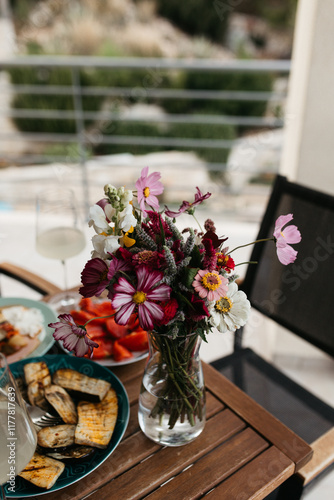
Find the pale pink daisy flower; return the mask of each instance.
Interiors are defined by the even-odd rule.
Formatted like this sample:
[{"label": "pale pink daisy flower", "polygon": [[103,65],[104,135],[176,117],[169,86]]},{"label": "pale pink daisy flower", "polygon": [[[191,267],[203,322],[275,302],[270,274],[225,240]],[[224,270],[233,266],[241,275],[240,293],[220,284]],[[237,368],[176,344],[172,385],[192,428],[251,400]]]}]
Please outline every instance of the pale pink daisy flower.
[{"label": "pale pink daisy flower", "polygon": [[287,265],[294,262],[297,256],[298,252],[291,247],[290,244],[295,244],[301,242],[301,234],[296,225],[290,225],[285,227],[293,218],[293,214],[288,214],[286,215],[282,215],[276,220],[274,233],[273,233],[276,243],[276,247],[277,255],[279,260],[283,265]]},{"label": "pale pink daisy flower", "polygon": [[154,328],[154,324],[162,319],[164,315],[163,308],[154,301],[167,301],[170,297],[171,288],[167,285],[163,284],[157,285],[163,276],[163,273],[152,270],[145,266],[142,266],[136,269],[137,281],[137,289],[123,277],[120,277],[117,284],[114,285],[114,294],[112,302],[112,307],[116,309],[115,321],[121,325],[127,325],[131,315],[137,307],[140,326],[145,330],[150,330]]},{"label": "pale pink daisy flower", "polygon": [[199,270],[194,279],[192,285],[198,293],[201,298],[206,298],[210,301],[217,301],[222,297],[226,295],[228,288],[228,279],[220,275],[215,271],[203,270]]},{"label": "pale pink daisy flower", "polygon": [[99,344],[91,340],[88,336],[85,328],[76,325],[73,318],[70,314],[62,314],[58,316],[60,322],[50,323],[48,326],[55,329],[53,336],[57,341],[62,341],[65,348],[69,351],[73,351],[75,356],[80,357],[84,357],[88,352],[91,358],[93,355],[93,349],[99,347]]},{"label": "pale pink daisy flower", "polygon": [[164,188],[162,184],[159,180],[161,178],[161,174],[157,172],[148,175],[149,167],[142,168],[141,177],[137,181],[135,185],[137,190],[138,202],[142,211],[144,216],[146,216],[145,203],[151,207],[159,210],[159,202],[156,195],[160,195],[163,192]]}]

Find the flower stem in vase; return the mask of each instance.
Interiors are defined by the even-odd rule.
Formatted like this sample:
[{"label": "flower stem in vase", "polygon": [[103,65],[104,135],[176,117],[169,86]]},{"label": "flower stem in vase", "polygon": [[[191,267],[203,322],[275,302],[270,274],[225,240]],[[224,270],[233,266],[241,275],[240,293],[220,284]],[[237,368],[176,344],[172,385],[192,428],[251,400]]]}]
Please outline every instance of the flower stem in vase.
[{"label": "flower stem in vase", "polygon": [[202,369],[198,351],[201,339],[198,335],[193,334],[177,338],[152,332],[150,336],[150,356],[146,367],[141,390],[139,420],[142,429],[148,437],[162,444],[173,446],[181,445],[191,441],[201,432],[205,424],[205,393]]}]

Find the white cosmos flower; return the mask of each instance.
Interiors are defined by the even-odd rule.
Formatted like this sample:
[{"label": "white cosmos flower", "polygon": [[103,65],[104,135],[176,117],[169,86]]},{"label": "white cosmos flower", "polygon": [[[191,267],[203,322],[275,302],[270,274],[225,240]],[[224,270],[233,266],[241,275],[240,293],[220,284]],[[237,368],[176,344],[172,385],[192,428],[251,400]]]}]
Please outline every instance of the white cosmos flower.
[{"label": "white cosmos flower", "polygon": [[95,251],[92,255],[94,257],[99,257],[102,259],[110,258],[109,253],[114,253],[120,246],[119,241],[119,236],[114,236],[94,235],[92,238],[93,247]]},{"label": "white cosmos flower", "polygon": [[250,312],[250,304],[245,293],[238,290],[238,286],[235,282],[231,282],[228,287],[228,291],[225,297],[223,297],[219,300],[210,302],[208,309],[210,313],[210,323],[222,333],[229,331],[233,331],[245,325],[248,319]]}]

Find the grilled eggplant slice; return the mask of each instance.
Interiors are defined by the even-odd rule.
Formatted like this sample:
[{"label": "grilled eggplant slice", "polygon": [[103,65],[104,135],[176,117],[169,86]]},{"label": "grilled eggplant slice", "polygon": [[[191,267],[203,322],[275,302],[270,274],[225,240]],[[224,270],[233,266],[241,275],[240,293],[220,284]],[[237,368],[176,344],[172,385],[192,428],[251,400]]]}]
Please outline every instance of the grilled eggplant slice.
[{"label": "grilled eggplant slice", "polygon": [[38,453],[35,453],[30,461],[26,467],[19,475],[21,477],[41,488],[50,489],[54,484],[65,468],[65,464],[59,461],[46,456],[39,455]]},{"label": "grilled eggplant slice", "polygon": [[50,457],[67,463],[76,463],[86,459],[90,456],[97,450],[92,447],[86,446],[79,446],[81,445],[75,446],[75,445],[65,450],[60,451],[54,451],[54,450],[46,452],[45,454]]},{"label": "grilled eggplant slice", "polygon": [[45,362],[32,362],[24,365],[24,374],[26,382],[29,386],[30,382],[41,381],[45,387],[46,386],[51,384],[51,376],[48,368]]},{"label": "grilled eggplant slice", "polygon": [[89,377],[77,371],[70,369],[58,369],[53,375],[53,383],[66,389],[74,397],[80,400],[93,401],[102,401],[111,386],[111,384],[105,380]]},{"label": "grilled eggplant slice", "polygon": [[44,393],[45,388],[51,385],[51,376],[48,368],[45,362],[33,362],[31,363],[27,363],[24,367],[24,372],[25,380],[28,386],[27,393],[29,402],[33,405],[38,406],[47,411],[51,409],[45,398]]},{"label": "grilled eggplant slice", "polygon": [[37,382],[32,382],[29,384],[27,389],[28,399],[31,405],[37,406],[41,408],[46,411],[50,411],[50,406],[47,401],[45,397],[44,392],[45,387],[43,386],[41,382],[35,381]]},{"label": "grilled eggplant slice", "polygon": [[75,443],[78,444],[91,446],[103,449],[107,447],[111,439],[117,418],[118,410],[118,402],[115,390],[111,388],[103,400],[98,403],[93,403],[82,401],[77,405],[78,415],[78,424],[75,431]]},{"label": "grilled eggplant slice", "polygon": [[57,412],[66,424],[76,424],[78,419],[77,416],[77,411],[74,403],[71,397],[63,387],[56,385],[51,385],[45,389],[45,397]]},{"label": "grilled eggplant slice", "polygon": [[37,440],[38,444],[44,448],[60,448],[70,446],[74,444],[75,429],[75,425],[65,424],[61,425],[45,427],[40,430],[37,435]]}]

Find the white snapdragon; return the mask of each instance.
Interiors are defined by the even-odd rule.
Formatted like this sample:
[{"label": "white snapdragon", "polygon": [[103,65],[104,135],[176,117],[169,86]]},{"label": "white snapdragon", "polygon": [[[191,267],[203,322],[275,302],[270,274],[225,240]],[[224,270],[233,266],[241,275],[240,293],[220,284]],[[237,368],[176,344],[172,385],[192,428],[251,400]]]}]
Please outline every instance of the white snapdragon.
[{"label": "white snapdragon", "polygon": [[130,229],[136,225],[137,221],[133,214],[131,205],[128,205],[128,207],[118,214],[119,218],[119,227],[125,232],[129,231]]},{"label": "white snapdragon", "polygon": [[96,204],[91,207],[90,206],[89,215],[90,219],[88,225],[89,223],[89,227],[93,226],[96,233],[99,234],[103,232],[108,233],[110,227],[107,221],[105,211],[98,205]]},{"label": "white snapdragon", "polygon": [[119,236],[112,236],[114,235],[106,236],[98,234],[92,237],[92,242],[94,250],[92,254],[92,258],[97,257],[104,259],[110,258],[109,253],[114,253],[120,246],[119,241]]}]

